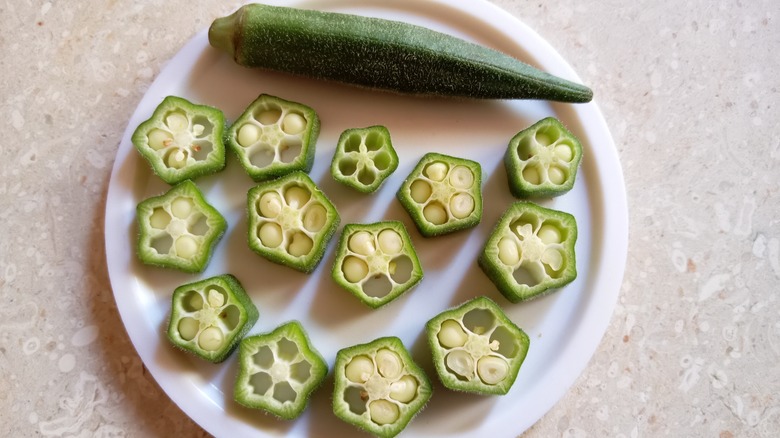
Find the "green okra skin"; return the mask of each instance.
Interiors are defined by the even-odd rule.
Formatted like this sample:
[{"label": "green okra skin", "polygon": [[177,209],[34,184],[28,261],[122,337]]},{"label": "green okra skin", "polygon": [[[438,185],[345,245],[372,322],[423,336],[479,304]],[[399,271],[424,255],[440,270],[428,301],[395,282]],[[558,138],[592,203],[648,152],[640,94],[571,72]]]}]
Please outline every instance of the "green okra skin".
[{"label": "green okra skin", "polygon": [[188,179],[173,187],[163,195],[149,198],[139,203],[136,209],[136,217],[138,226],[137,255],[143,263],[160,267],[177,269],[189,273],[202,272],[208,264],[214,249],[227,228],[227,223],[223,216],[206,201],[196,184]]},{"label": "green okra skin", "polygon": [[512,322],[495,302],[486,297],[477,297],[457,307],[442,312],[426,323],[427,338],[436,370],[442,384],[449,389],[485,395],[503,395],[509,392],[515,381],[529,348],[530,341],[526,333]]},{"label": "green okra skin", "polygon": [[394,300],[417,285],[423,279],[423,270],[409,235],[403,223],[398,221],[384,221],[371,224],[347,224],[342,232],[332,270],[332,277],[337,284],[354,295],[363,303],[372,308],[378,308]]},{"label": "green okra skin", "polygon": [[158,106],[151,117],[139,125],[134,132],[131,139],[136,149],[150,164],[154,173],[167,183],[173,185],[188,179],[195,179],[201,176],[218,172],[225,168],[226,158],[225,147],[223,140],[225,125],[225,117],[221,110],[205,105],[198,105],[180,97],[168,96]]},{"label": "green okra skin", "polygon": [[432,237],[450,233],[476,226],[481,220],[483,208],[481,167],[478,162],[436,153],[429,153],[424,155],[402,184],[397,193],[397,197],[414,222],[421,234],[426,237]]},{"label": "green okra skin", "polygon": [[511,205],[504,213],[491,233],[478,259],[478,264],[503,295],[511,302],[526,301],[554,291],[572,282],[577,276],[575,245],[577,238],[577,226],[575,218],[571,214],[542,207],[530,202],[518,201]]},{"label": "green okra skin", "polygon": [[385,179],[397,169],[399,160],[396,152],[392,145],[390,134],[386,127],[379,125],[362,128],[356,128],[345,130],[340,136],[331,165],[331,174],[334,179],[362,193],[371,193],[375,191],[381,186]]},{"label": "green okra skin", "polygon": [[328,367],[322,356],[310,343],[308,336],[299,321],[291,321],[278,327],[270,333],[254,335],[245,338],[241,341],[239,351],[239,371],[234,387],[234,399],[240,404],[249,408],[260,409],[282,419],[289,420],[297,418],[306,408],[313,391],[317,389],[328,373]]},{"label": "green okra skin", "polygon": [[216,363],[224,361],[238,345],[240,341],[256,322],[259,316],[258,310],[238,280],[230,274],[224,274],[180,286],[175,289],[172,298],[172,305],[167,332],[167,336],[174,346],[189,352],[205,360]]},{"label": "green okra skin", "polygon": [[368,343],[344,348],[337,353],[334,369],[333,411],[336,416],[344,421],[379,437],[386,438],[398,435],[427,403],[432,393],[432,387],[428,378],[420,367],[415,363],[399,338],[395,337],[383,337]]},{"label": "green okra skin", "polygon": [[252,102],[226,132],[226,143],[235,154],[249,176],[256,182],[267,181],[297,171],[309,172],[312,168],[315,152],[315,147],[320,128],[320,121],[316,112],[306,105],[266,94],[262,94]]},{"label": "green okra skin", "polygon": [[504,162],[511,193],[518,198],[530,198],[553,197],[566,193],[573,187],[582,155],[582,147],[578,139],[555,117],[547,117],[516,134],[510,141],[504,157]]},{"label": "green okra skin", "polygon": [[345,14],[254,4],[247,4],[228,16],[216,19],[209,29],[209,44],[231,56],[237,64],[248,67],[258,67],[367,87],[404,93],[477,98],[516,99],[542,99],[566,102],[589,102],[592,98],[592,90],[582,85],[551,75],[495,50],[419,26],[396,21]]},{"label": "green okra skin", "polygon": [[340,222],[340,217],[334,205],[316,185],[307,174],[301,171],[296,171],[278,179],[262,183],[250,189],[247,195],[248,245],[255,252],[273,262],[307,273],[312,272],[320,262],[328,244]]}]

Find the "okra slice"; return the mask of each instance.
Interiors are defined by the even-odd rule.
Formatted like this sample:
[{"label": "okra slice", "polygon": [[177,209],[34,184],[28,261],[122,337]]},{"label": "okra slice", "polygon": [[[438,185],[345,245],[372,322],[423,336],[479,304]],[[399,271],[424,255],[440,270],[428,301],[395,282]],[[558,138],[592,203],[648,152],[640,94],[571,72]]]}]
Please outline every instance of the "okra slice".
[{"label": "okra slice", "polygon": [[482,219],[481,165],[475,161],[434,153],[427,153],[419,162],[403,183],[396,195],[411,217],[421,234],[426,237],[437,236],[476,226]]},{"label": "okra slice", "polygon": [[319,133],[320,123],[318,116],[313,109],[305,105],[262,93],[227,130],[227,144],[235,153],[249,176],[257,183],[282,176],[294,171],[311,171],[315,153],[315,144]]},{"label": "okra slice", "polygon": [[192,181],[186,180],[176,185],[163,195],[146,199],[137,205],[137,220],[139,231],[137,243],[137,253],[140,260],[146,264],[177,269],[185,272],[194,273],[203,271],[208,263],[214,248],[226,230],[227,224],[223,216],[207,202],[198,188]]},{"label": "okra slice", "polygon": [[318,351],[311,346],[307,335],[299,322],[293,321],[284,324],[269,333],[247,337],[241,341],[239,351],[239,370],[234,389],[234,399],[240,404],[250,408],[261,409],[282,419],[291,420],[298,417],[306,408],[311,394],[321,383],[327,374],[328,366]]},{"label": "okra slice", "polygon": [[278,179],[260,184],[249,190],[247,199],[248,227],[248,244],[252,250],[271,261],[308,273],[313,271],[321,260],[326,248],[340,221],[338,213],[333,204],[306,174],[299,170]]},{"label": "okra slice", "polygon": [[398,167],[398,156],[392,145],[390,134],[386,127],[377,125],[364,128],[349,129],[341,133],[331,165],[331,174],[334,179],[362,193],[371,193],[377,190],[388,176],[392,174]]},{"label": "okra slice", "polygon": [[525,301],[553,291],[573,281],[577,275],[575,253],[575,244],[577,237],[577,227],[575,218],[567,213],[542,207],[532,203],[519,201],[509,207],[491,233],[478,260],[478,264],[506,298],[512,302]]},{"label": "okra slice", "polygon": [[443,312],[431,319],[426,325],[426,333],[437,373],[442,384],[450,389],[486,395],[504,395],[511,389],[529,348],[529,338],[525,332],[508,319],[500,307],[487,297],[477,297],[457,307]]},{"label": "okra slice", "polygon": [[149,162],[155,174],[167,183],[173,185],[188,179],[194,179],[201,176],[218,172],[224,168],[226,161],[225,147],[223,140],[225,125],[225,117],[221,110],[205,105],[194,104],[183,98],[169,95],[157,107],[150,118],[139,125],[132,135],[132,142],[141,155]]},{"label": "okra slice", "polygon": [[360,344],[340,350],[337,354],[334,370],[333,410],[336,416],[346,422],[380,437],[392,437],[400,433],[431,397],[432,389],[430,382],[424,372],[413,360],[399,338],[395,337],[384,337],[365,344]]},{"label": "okra slice", "polygon": [[561,195],[567,192],[573,187],[582,155],[582,148],[578,139],[556,118],[548,117],[521,131],[512,138],[506,151],[504,161],[511,193],[518,198],[552,197]]},{"label": "okra slice", "polygon": [[208,361],[216,363],[224,361],[237,346],[242,338],[252,327],[258,319],[258,311],[238,280],[229,273],[180,286],[174,290],[172,301],[172,306],[167,333],[168,338],[175,346],[192,353]]},{"label": "okra slice", "polygon": [[423,271],[405,226],[400,221],[387,221],[370,224],[349,224],[345,226],[340,239],[331,275],[339,285],[353,294],[362,302],[372,308],[380,307],[395,299],[418,284],[423,279]]}]

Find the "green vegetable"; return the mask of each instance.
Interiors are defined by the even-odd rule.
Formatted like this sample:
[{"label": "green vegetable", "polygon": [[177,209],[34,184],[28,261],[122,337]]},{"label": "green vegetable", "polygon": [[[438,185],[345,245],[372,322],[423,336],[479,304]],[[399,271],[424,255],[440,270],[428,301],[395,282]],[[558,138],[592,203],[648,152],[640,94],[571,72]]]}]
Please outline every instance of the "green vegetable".
[{"label": "green vegetable", "polygon": [[486,395],[503,395],[509,391],[515,380],[529,348],[529,336],[512,322],[495,302],[485,297],[478,297],[450,310],[446,310],[430,320],[426,326],[427,336],[437,374],[444,385],[450,389]]},{"label": "green vegetable", "polygon": [[575,255],[575,244],[577,237],[577,225],[574,217],[567,213],[545,208],[529,202],[516,202],[504,213],[490,235],[478,260],[478,264],[506,298],[512,302],[525,301],[553,291],[573,281],[577,275]]},{"label": "green vegetable", "polygon": [[568,192],[573,186],[582,154],[582,148],[579,140],[556,119],[552,117],[548,117],[521,131],[511,139],[504,158],[504,162],[508,177],[510,191],[516,198],[539,197],[554,197]]},{"label": "green vegetable", "polygon": [[398,221],[386,221],[370,224],[349,224],[344,227],[336,254],[332,275],[336,283],[353,294],[362,302],[372,308],[380,307],[395,299],[418,284],[423,279],[423,271],[404,224]]},{"label": "green vegetable", "polygon": [[311,108],[299,103],[285,100],[271,95],[261,94],[228,129],[226,139],[228,145],[235,153],[249,176],[257,182],[273,179],[297,170],[307,172],[311,170],[315,153],[315,144],[320,130],[320,121],[315,111]]},{"label": "green vegetable", "polygon": [[394,172],[398,166],[398,157],[392,145],[389,131],[383,126],[373,126],[365,128],[348,129],[341,134],[331,165],[331,173],[334,179],[362,193],[371,193],[377,190],[388,176]]},{"label": "green vegetable", "polygon": [[334,379],[333,408],[335,415],[346,422],[382,438],[392,437],[400,433],[429,400],[432,392],[431,384],[422,369],[415,363],[398,337],[383,337],[368,343],[345,348],[338,352],[334,369]]},{"label": "green vegetable", "polygon": [[434,153],[428,153],[422,158],[403,183],[396,195],[413,220],[422,235],[428,237],[441,235],[476,226],[481,220],[482,210],[481,166],[475,161]]},{"label": "green vegetable", "polygon": [[161,267],[178,269],[185,272],[193,273],[203,271],[208,263],[214,248],[227,228],[227,224],[223,216],[207,202],[195,184],[188,179],[172,188],[165,194],[147,199],[138,204],[136,211],[138,227],[137,253],[140,260],[147,264]]},{"label": "green vegetable", "polygon": [[180,97],[168,96],[160,104],[149,119],[139,125],[132,135],[132,141],[136,149],[150,164],[154,172],[167,183],[173,185],[186,180],[217,172],[224,168],[226,160],[223,139],[225,120],[223,113],[219,109],[208,106],[194,104]]},{"label": "green vegetable", "polygon": [[209,41],[212,46],[228,53],[241,66],[258,67],[368,87],[405,93],[500,99],[542,99],[569,102],[588,102],[593,98],[590,88],[551,75],[500,52],[422,27],[395,21],[344,14],[253,4],[247,4],[229,16],[216,19],[209,28]]},{"label": "green vegetable", "polygon": [[211,362],[218,363],[224,361],[239,343],[241,339],[252,327],[258,319],[258,311],[238,280],[231,275],[226,274],[183,285],[175,289],[172,299],[172,306],[167,333],[169,340],[176,346]]},{"label": "green vegetable", "polygon": [[298,321],[292,321],[280,326],[270,333],[247,337],[241,341],[239,353],[239,370],[234,389],[234,399],[239,403],[250,408],[261,409],[283,419],[290,420],[295,419],[305,410],[312,392],[321,384],[328,372],[327,364],[319,353],[311,346],[307,335]]},{"label": "green vegetable", "polygon": [[271,261],[308,273],[314,270],[324,254],[327,244],[335,232],[340,220],[337,209],[305,172],[297,171],[278,179],[262,183],[249,190],[247,198],[248,228],[248,244],[252,250]]}]

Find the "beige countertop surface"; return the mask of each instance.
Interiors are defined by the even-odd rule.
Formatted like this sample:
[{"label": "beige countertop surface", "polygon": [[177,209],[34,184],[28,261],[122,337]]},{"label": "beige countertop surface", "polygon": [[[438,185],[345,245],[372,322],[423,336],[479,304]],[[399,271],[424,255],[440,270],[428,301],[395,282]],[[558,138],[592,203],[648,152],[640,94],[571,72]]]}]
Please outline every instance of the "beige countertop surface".
[{"label": "beige countertop surface", "polygon": [[[776,1],[556,1],[495,0],[496,4],[526,23],[555,47],[592,89],[613,135],[624,172],[630,217],[629,248],[623,286],[606,334],[584,372],[565,395],[524,437],[771,437],[780,434],[780,158],[780,4]],[[0,7],[0,85],[3,141],[0,150],[0,217],[3,227],[0,247],[0,436],[201,436],[207,434],[173,404],[146,370],[121,323],[108,277],[103,232],[105,198],[116,151],[131,114],[155,77],[182,45],[214,19],[233,10],[240,2],[143,2],[89,0],[76,2],[6,1]]]}]

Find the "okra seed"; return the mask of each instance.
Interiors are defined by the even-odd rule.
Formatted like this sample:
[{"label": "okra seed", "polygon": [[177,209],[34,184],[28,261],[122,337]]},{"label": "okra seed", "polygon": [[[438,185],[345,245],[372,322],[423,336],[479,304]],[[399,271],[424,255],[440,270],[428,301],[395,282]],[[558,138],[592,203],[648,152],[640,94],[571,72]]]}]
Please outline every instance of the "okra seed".
[{"label": "okra seed", "polygon": [[498,247],[498,257],[502,263],[508,266],[513,266],[517,264],[520,260],[519,247],[513,239],[505,237],[499,240]]},{"label": "okra seed", "polygon": [[189,296],[189,300],[183,303],[185,310],[194,312],[203,308],[204,301],[202,296],[198,292],[192,291]]},{"label": "okra seed", "polygon": [[446,223],[448,218],[447,213],[443,206],[438,203],[431,203],[424,207],[423,211],[423,215],[426,220],[431,223],[435,225],[440,225]]},{"label": "okra seed", "polygon": [[432,193],[432,189],[429,183],[423,180],[418,179],[413,182],[410,187],[410,194],[413,200],[419,203],[423,203],[429,199]]},{"label": "okra seed", "polygon": [[450,199],[449,205],[451,213],[455,218],[462,219],[469,216],[474,211],[475,203],[473,197],[467,193],[458,193]]},{"label": "okra seed", "polygon": [[368,274],[368,266],[365,261],[353,256],[349,256],[344,259],[342,266],[342,271],[346,279],[351,283],[356,283],[365,278]]},{"label": "okra seed", "polygon": [[533,185],[537,185],[541,183],[541,177],[538,169],[532,166],[528,166],[523,169],[522,174],[524,180],[529,183]]},{"label": "okra seed", "polygon": [[188,153],[184,149],[178,148],[173,148],[168,154],[166,159],[166,163],[168,167],[176,169],[180,169],[186,166],[187,162]]},{"label": "okra seed", "polygon": [[403,364],[398,354],[388,349],[380,349],[376,354],[375,358],[378,372],[384,377],[388,379],[394,379],[400,376],[403,370]]},{"label": "okra seed", "polygon": [[547,248],[543,253],[541,257],[541,261],[545,264],[549,266],[552,270],[557,271],[562,267],[563,263],[563,257],[560,251],[556,249],[552,248]]},{"label": "okra seed", "polygon": [[179,132],[184,130],[188,128],[189,122],[187,116],[181,113],[177,112],[173,112],[166,117],[166,125],[174,132]]},{"label": "okra seed", "polygon": [[176,241],[175,245],[177,256],[184,258],[190,258],[196,255],[198,249],[198,245],[194,238],[186,235],[179,237]]},{"label": "okra seed", "polygon": [[172,136],[167,132],[163,130],[159,129],[152,129],[147,136],[149,145],[152,149],[157,150],[163,149],[166,145],[166,140],[172,139]]},{"label": "okra seed", "polygon": [[505,360],[494,356],[486,356],[479,359],[477,363],[477,372],[481,380],[488,385],[494,385],[499,383],[505,379],[509,372],[509,366]]},{"label": "okra seed", "polygon": [[303,225],[305,229],[311,232],[317,232],[325,225],[327,213],[325,207],[319,204],[314,204],[305,211],[303,218]]},{"label": "okra seed", "polygon": [[179,334],[181,338],[187,341],[194,339],[197,334],[199,327],[199,322],[195,319],[191,317],[183,317],[179,322],[178,327]]},{"label": "okra seed", "polygon": [[255,143],[259,140],[261,135],[261,131],[259,127],[251,123],[246,123],[238,130],[238,141],[239,145],[243,147],[247,147]]},{"label": "okra seed", "polygon": [[573,152],[572,147],[565,143],[562,143],[554,148],[554,153],[556,157],[566,162],[570,162],[573,158]]},{"label": "okra seed", "polygon": [[543,224],[540,228],[537,234],[543,243],[547,244],[560,243],[562,240],[561,232],[558,228],[552,225],[548,224]]},{"label": "okra seed", "polygon": [[403,248],[403,242],[401,237],[397,231],[390,229],[385,229],[380,232],[377,237],[380,249],[386,254],[394,255],[400,253]]},{"label": "okra seed", "polygon": [[156,229],[165,229],[171,220],[171,216],[167,212],[161,208],[155,208],[149,220],[152,227]]},{"label": "okra seed", "polygon": [[290,113],[285,116],[282,123],[282,129],[285,133],[293,135],[303,132],[306,127],[307,123],[305,118],[301,115],[296,113]]},{"label": "okra seed", "polygon": [[215,351],[220,348],[222,344],[224,336],[222,332],[219,328],[215,327],[208,327],[202,331],[198,339],[198,344],[203,350],[210,351]]},{"label": "okra seed", "polygon": [[202,135],[205,130],[205,128],[203,125],[199,124],[194,124],[192,130],[193,135],[197,137]]},{"label": "okra seed", "polygon": [[447,164],[440,162],[435,162],[428,165],[425,169],[425,175],[432,180],[439,182],[444,180],[446,176],[448,169]]},{"label": "okra seed", "polygon": [[460,189],[467,189],[471,187],[474,182],[474,175],[472,171],[468,168],[464,166],[456,166],[450,174],[450,184],[454,187]]},{"label": "okra seed", "polygon": [[207,298],[209,305],[213,308],[218,308],[222,307],[225,303],[225,296],[221,293],[215,289],[209,289],[207,293]]},{"label": "okra seed", "polygon": [[264,125],[271,125],[277,123],[281,115],[281,111],[278,109],[268,109],[258,113],[257,120]]},{"label": "okra seed", "polygon": [[474,377],[474,359],[468,352],[461,350],[455,350],[446,355],[445,361],[447,368],[459,376],[469,380]]},{"label": "okra seed", "polygon": [[282,204],[281,197],[278,193],[273,191],[269,191],[262,195],[259,201],[259,213],[264,217],[269,218],[273,218],[277,217],[280,213],[282,209]]},{"label": "okra seed", "polygon": [[453,320],[447,320],[442,323],[437,336],[439,343],[445,348],[454,348],[464,346],[468,339],[468,335],[457,321]]},{"label": "okra seed", "polygon": [[398,406],[389,401],[380,399],[372,401],[369,405],[369,411],[371,418],[371,420],[377,424],[381,425],[394,423],[399,418],[400,414]]},{"label": "okra seed", "polygon": [[288,252],[293,256],[297,257],[306,255],[310,253],[313,247],[313,241],[308,236],[301,232],[296,232],[292,237],[291,242],[288,248]]},{"label": "okra seed", "polygon": [[172,202],[171,207],[171,211],[174,216],[180,219],[186,218],[192,213],[193,203],[189,200],[185,198],[177,198]]},{"label": "okra seed", "polygon": [[566,178],[565,172],[559,167],[555,166],[551,166],[548,170],[548,177],[553,184],[559,185],[564,183]]},{"label": "okra seed", "polygon": [[357,383],[364,383],[374,374],[374,363],[369,357],[362,355],[352,358],[345,368],[345,376],[351,381]]},{"label": "okra seed", "polygon": [[265,222],[260,228],[258,232],[258,236],[260,240],[263,245],[269,248],[276,248],[282,243],[283,237],[282,229],[278,224],[270,222]]},{"label": "okra seed", "polygon": [[350,236],[348,243],[348,248],[355,253],[366,256],[374,254],[376,250],[373,236],[371,233],[364,231],[360,231]]},{"label": "okra seed", "polygon": [[404,403],[408,403],[414,399],[417,393],[418,383],[416,379],[410,375],[406,375],[397,381],[392,383],[390,387],[390,397],[394,400]]},{"label": "okra seed", "polygon": [[301,187],[294,186],[287,189],[284,193],[285,200],[288,206],[295,209],[302,207],[303,205],[307,203],[311,196],[309,191]]}]

